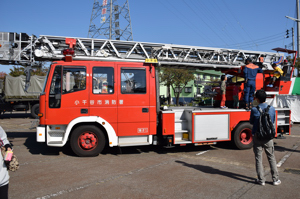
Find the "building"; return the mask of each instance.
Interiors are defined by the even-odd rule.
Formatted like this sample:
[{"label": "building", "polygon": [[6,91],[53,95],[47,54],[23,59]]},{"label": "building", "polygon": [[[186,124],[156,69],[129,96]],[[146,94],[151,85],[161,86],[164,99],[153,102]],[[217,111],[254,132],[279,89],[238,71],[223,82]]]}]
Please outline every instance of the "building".
[{"label": "building", "polygon": [[[214,83],[218,83],[217,84],[220,82],[220,78],[222,74],[221,72],[212,70],[195,70],[194,74],[195,78],[195,80],[191,81],[186,85],[185,89],[183,89],[180,95],[179,102],[181,104],[186,104],[191,103],[194,98],[197,97],[202,97],[204,101],[208,97],[204,97],[202,93],[206,90],[211,88],[210,84]],[[167,98],[168,94],[167,87],[163,85],[160,85],[160,96],[163,97]],[[172,102],[170,103],[176,104],[175,92],[177,92],[176,88],[175,91],[171,88],[170,87]]]}]

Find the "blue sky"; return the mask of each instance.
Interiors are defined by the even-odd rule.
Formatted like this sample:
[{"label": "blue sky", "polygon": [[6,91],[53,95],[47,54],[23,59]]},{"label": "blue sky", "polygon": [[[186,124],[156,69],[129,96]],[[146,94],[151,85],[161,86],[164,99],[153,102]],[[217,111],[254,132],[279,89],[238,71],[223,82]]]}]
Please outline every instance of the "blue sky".
[{"label": "blue sky", "polygon": [[[143,0],[129,0],[130,12],[132,25],[133,37],[135,41],[162,43],[225,48],[244,49],[270,52],[272,48],[279,47],[286,47],[291,48],[292,38],[290,32],[290,38],[285,38],[286,30],[294,27],[296,36],[296,26],[295,22],[284,17],[287,15],[296,18],[296,0],[253,0],[249,1],[241,0],[156,0],[149,1]],[[87,37],[94,0],[53,0],[49,1],[33,0],[28,1],[20,0],[0,0],[0,6],[1,10],[0,15],[0,31],[7,32],[23,32],[28,34],[41,35],[50,35],[80,37]],[[9,72],[8,66],[1,66],[0,71]],[[121,3],[125,0],[119,0]],[[102,0],[98,1],[102,4]]]}]

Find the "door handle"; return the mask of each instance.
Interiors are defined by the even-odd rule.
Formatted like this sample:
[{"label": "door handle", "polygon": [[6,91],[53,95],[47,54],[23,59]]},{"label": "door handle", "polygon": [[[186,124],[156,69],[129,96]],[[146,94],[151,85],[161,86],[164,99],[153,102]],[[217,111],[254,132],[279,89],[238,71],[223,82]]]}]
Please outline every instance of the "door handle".
[{"label": "door handle", "polygon": [[87,114],[88,113],[88,109],[81,109],[81,114]]},{"label": "door handle", "polygon": [[148,113],[149,111],[149,109],[147,108],[142,108],[142,112],[144,113]]}]

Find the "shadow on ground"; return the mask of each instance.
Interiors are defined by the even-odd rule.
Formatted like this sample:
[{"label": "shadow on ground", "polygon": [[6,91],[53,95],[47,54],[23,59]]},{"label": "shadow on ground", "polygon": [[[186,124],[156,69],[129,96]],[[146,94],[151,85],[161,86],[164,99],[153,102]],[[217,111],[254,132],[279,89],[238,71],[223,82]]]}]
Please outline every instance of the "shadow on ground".
[{"label": "shadow on ground", "polygon": [[300,150],[295,150],[291,148],[281,147],[283,146],[277,146],[275,145],[274,149],[275,147],[275,151],[286,152],[295,152],[300,153]]},{"label": "shadow on ground", "polygon": [[[172,153],[193,152],[199,152],[204,151],[210,149],[210,150],[215,150],[209,146],[196,146],[192,145],[182,146],[177,146],[170,148],[166,148],[161,146],[149,145],[150,146],[145,146],[123,147],[106,147],[102,153],[104,155],[108,154],[115,155],[138,154],[153,152],[160,154]],[[14,138],[25,138],[24,144],[27,148],[31,154],[35,154],[36,155],[40,154],[45,155],[58,155],[62,153],[69,156],[76,156],[71,149],[69,142],[68,141],[64,147],[50,147],[45,144],[47,143],[40,143],[36,141],[36,132],[6,132],[9,139],[12,145],[14,145]]]},{"label": "shadow on ground", "polygon": [[161,146],[151,145],[147,145],[149,146],[144,146],[124,147],[111,147],[113,148],[108,147],[104,150],[102,154],[122,155],[131,154],[138,154],[145,153],[154,152],[158,154],[176,153],[193,152],[198,152],[205,151],[209,149],[212,150],[216,150],[207,145],[205,146],[196,146],[192,145],[182,146],[176,146],[169,148],[168,148]]},{"label": "shadow on ground", "polygon": [[219,170],[209,166],[199,165],[191,164],[181,161],[178,160],[174,162],[184,165],[183,166],[189,167],[195,169],[204,173],[216,175],[220,175],[232,178],[237,180],[246,182],[251,183],[253,183],[255,179],[255,178],[250,177],[243,175],[231,172]]},{"label": "shadow on ground", "polygon": [[31,116],[30,112],[26,113],[17,113],[13,112],[15,113],[5,113],[0,115],[0,119],[4,119],[17,118],[29,118],[33,119]]},{"label": "shadow on ground", "polygon": [[[139,154],[146,153],[154,152],[159,154],[176,153],[180,153],[199,152],[209,150],[217,150],[217,148],[221,148],[229,150],[237,150],[236,148],[228,143],[220,143],[211,147],[210,145],[198,146],[191,145],[181,146],[176,146],[169,148],[161,146],[152,145],[144,146],[120,147],[106,147],[101,154],[104,155],[108,154],[113,155]],[[46,143],[40,143],[36,141],[36,132],[7,132],[7,135],[10,139],[12,146],[14,143],[14,138],[24,138],[26,139],[24,144],[27,148],[31,154],[35,154],[36,155],[40,154],[45,155],[58,155],[62,153],[69,156],[77,156],[73,152],[68,141],[65,146],[61,147],[51,147],[46,145]]]},{"label": "shadow on ground", "polygon": [[30,153],[36,155],[40,154],[45,155],[58,155],[61,153],[62,153],[69,156],[75,156],[75,155],[72,151],[68,143],[63,147],[50,147],[45,144],[47,143],[40,143],[36,141],[36,133],[34,132],[6,132],[9,139],[13,147],[14,143],[14,138],[25,138],[24,146],[26,146]]}]

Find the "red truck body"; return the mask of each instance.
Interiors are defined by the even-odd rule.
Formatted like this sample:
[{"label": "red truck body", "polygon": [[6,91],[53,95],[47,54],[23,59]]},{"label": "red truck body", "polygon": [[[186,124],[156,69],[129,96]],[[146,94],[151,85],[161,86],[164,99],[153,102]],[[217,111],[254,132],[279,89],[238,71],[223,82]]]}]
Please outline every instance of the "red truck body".
[{"label": "red truck body", "polygon": [[[108,62],[94,61],[57,61],[51,65],[44,90],[40,97],[40,125],[37,129],[37,141],[47,143],[47,145],[61,147],[69,140],[73,151],[80,156],[93,156],[99,154],[105,145],[114,146],[127,146],[159,144],[164,144],[168,146],[194,144],[194,145],[213,144],[223,141],[232,141],[239,149],[247,149],[252,147],[252,136],[251,132],[252,126],[249,122],[250,112],[243,109],[227,109],[195,107],[177,107],[161,108],[157,100],[159,85],[157,81],[157,75],[154,64],[148,63]],[[290,109],[276,109],[276,129],[283,133],[290,133]],[[257,89],[263,88],[262,74],[258,74]],[[278,116],[282,117],[282,121],[278,121]],[[230,96],[230,85],[228,91]]]}]

